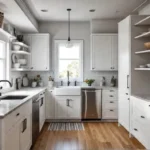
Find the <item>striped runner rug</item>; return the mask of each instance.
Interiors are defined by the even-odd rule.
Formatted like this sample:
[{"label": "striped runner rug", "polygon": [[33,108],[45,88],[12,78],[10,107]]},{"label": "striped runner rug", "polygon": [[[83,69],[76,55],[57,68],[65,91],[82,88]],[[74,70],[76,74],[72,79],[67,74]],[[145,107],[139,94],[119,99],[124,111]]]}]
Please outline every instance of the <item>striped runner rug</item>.
[{"label": "striped runner rug", "polygon": [[84,130],[84,126],[83,123],[50,123],[49,128],[48,126],[48,130],[53,131],[77,131]]}]

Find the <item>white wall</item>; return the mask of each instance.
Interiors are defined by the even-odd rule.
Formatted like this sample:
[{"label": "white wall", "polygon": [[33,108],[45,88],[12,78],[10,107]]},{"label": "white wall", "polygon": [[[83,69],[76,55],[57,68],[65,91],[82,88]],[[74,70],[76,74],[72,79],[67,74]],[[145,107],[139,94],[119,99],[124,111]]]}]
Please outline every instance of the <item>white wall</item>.
[{"label": "white wall", "polygon": [[142,9],[139,11],[139,15],[150,15],[150,4],[147,5]]},{"label": "white wall", "polygon": [[[117,76],[117,72],[91,72],[90,69],[90,22],[72,22],[71,25],[71,38],[73,39],[77,39],[84,40],[84,62],[83,73],[84,79],[89,78],[97,79],[96,80],[96,84],[99,85],[100,78],[103,76],[105,76],[107,80],[108,84],[109,83],[111,78],[113,75]],[[55,70],[55,64],[54,60],[55,56],[54,44],[54,40],[63,39],[67,39],[68,33],[67,22],[48,22],[46,23],[40,23],[39,26],[39,31],[42,33],[49,33],[51,34],[51,38],[52,50],[51,48],[52,54],[52,70],[56,71]],[[32,77],[38,74],[40,74],[42,77],[44,81],[44,84],[47,84],[48,78],[48,76],[52,73],[48,72],[34,72],[30,73],[29,72],[29,76],[33,76]],[[117,28],[117,23],[116,26],[115,31]],[[104,24],[103,28],[103,30],[105,26]],[[108,27],[106,30],[107,31]]]}]

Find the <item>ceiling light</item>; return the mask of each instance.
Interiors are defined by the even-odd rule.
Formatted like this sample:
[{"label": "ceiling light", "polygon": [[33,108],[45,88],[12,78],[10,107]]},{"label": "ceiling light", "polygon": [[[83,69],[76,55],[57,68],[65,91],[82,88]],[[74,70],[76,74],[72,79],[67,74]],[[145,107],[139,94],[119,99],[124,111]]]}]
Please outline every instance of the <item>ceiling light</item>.
[{"label": "ceiling light", "polygon": [[93,9],[90,9],[89,12],[95,12],[97,10]]},{"label": "ceiling light", "polygon": [[44,12],[48,12],[48,10],[47,9],[43,9],[40,11]]}]

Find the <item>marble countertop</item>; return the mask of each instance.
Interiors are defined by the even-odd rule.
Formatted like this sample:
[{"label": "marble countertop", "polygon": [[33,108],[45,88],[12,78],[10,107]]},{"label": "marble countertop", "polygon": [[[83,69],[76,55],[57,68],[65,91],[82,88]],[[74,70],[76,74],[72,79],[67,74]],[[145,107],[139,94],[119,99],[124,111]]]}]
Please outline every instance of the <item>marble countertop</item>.
[{"label": "marble countertop", "polygon": [[150,102],[150,95],[149,94],[147,95],[141,94],[137,94],[135,95],[131,95],[131,97],[135,97],[145,101]]},{"label": "marble countertop", "polygon": [[17,90],[9,92],[6,93],[1,96],[0,98],[4,97],[8,95],[26,95],[24,96],[28,95],[27,96],[25,99],[21,100],[0,100],[0,119],[4,118],[7,115],[22,105],[28,101],[32,99],[32,97],[33,97],[38,94],[44,91],[45,89],[46,91],[46,87],[42,87],[38,88],[22,88],[21,90]]}]

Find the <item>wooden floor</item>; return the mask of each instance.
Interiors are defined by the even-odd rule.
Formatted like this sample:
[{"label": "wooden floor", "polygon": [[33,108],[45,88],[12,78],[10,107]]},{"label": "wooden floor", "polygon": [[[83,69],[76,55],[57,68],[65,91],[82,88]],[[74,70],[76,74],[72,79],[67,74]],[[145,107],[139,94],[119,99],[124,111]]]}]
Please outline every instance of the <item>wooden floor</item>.
[{"label": "wooden floor", "polygon": [[146,149],[134,138],[129,138],[128,132],[122,127],[118,127],[118,123],[84,123],[85,130],[83,131],[48,131],[48,129],[49,123],[46,123],[34,147],[33,146],[33,150],[105,150],[110,150],[114,149],[118,150],[122,150],[124,149],[129,150]]}]

